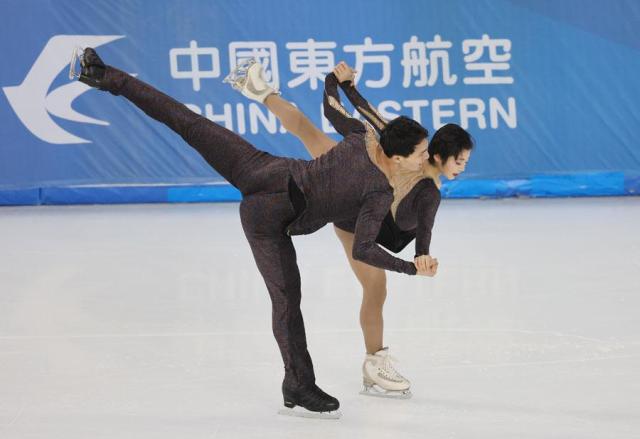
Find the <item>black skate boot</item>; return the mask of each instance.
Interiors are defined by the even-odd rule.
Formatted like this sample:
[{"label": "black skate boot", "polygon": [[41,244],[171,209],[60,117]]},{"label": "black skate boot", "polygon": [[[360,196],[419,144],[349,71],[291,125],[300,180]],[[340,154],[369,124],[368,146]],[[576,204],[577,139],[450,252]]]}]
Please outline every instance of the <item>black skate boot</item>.
[{"label": "black skate boot", "polygon": [[[70,67],[69,77],[72,79],[76,78],[81,82],[98,89],[105,90],[103,82],[107,66],[104,63],[93,48],[87,48],[83,50],[77,47],[73,52]],[[80,73],[78,74],[75,70],[76,65],[79,61],[80,67]]]},{"label": "black skate boot", "polygon": [[[315,384],[309,387],[297,390],[292,390],[285,388],[284,383],[282,388],[285,408],[280,410],[278,414],[293,416],[309,417],[327,419],[339,419],[342,415],[338,410],[340,404],[338,400],[324,392]],[[295,409],[297,405],[301,409]]]}]

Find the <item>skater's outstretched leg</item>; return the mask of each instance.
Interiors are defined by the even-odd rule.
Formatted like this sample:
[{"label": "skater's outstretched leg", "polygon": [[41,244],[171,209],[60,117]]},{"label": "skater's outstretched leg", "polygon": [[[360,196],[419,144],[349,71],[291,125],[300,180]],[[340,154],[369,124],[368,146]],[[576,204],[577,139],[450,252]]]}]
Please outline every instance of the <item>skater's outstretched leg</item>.
[{"label": "skater's outstretched leg", "polygon": [[286,159],[273,156],[257,149],[233,132],[188,109],[185,105],[138,79],[120,70],[104,64],[93,48],[86,48],[81,59],[81,72],[79,80],[91,86],[126,98],[151,117],[166,125],[178,134],[192,147],[220,174],[244,194],[252,193],[256,191],[275,192],[282,189],[287,182],[278,177],[286,175]]},{"label": "skater's outstretched leg", "polygon": [[236,67],[226,78],[225,82],[230,83],[232,87],[250,99],[263,104],[278,118],[286,130],[301,140],[312,158],[316,158],[330,150],[337,143],[314,125],[302,111],[281,97],[279,92],[270,86],[265,80],[262,65],[254,59],[249,59]]},{"label": "skater's outstretched leg", "polygon": [[276,115],[281,122],[285,129],[298,138],[303,144],[312,158],[316,158],[332,149],[337,143],[314,125],[306,116],[302,111],[278,95],[272,94],[266,98],[264,102],[268,109]]}]

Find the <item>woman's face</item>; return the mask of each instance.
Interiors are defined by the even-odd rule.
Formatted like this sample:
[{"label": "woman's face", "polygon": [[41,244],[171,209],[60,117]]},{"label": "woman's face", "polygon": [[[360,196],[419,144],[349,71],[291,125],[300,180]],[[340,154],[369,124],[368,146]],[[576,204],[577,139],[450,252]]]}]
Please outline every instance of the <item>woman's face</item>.
[{"label": "woman's face", "polygon": [[438,154],[434,156],[437,166],[439,170],[447,179],[452,180],[465,171],[466,165],[470,158],[471,150],[462,150],[457,157],[450,156],[443,164]]}]

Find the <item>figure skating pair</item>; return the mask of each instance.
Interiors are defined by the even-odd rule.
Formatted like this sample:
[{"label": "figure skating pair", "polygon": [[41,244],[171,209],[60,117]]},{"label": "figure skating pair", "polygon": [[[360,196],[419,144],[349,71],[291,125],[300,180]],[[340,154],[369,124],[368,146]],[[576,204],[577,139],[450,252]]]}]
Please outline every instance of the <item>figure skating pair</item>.
[{"label": "figure skating pair", "polygon": [[[394,189],[394,201],[377,238],[377,242],[396,254],[416,238],[416,265],[422,265],[427,275],[433,276],[437,273],[438,261],[429,255],[430,240],[435,217],[440,201],[440,177],[454,179],[464,171],[473,147],[473,142],[469,134],[458,125],[448,124],[437,131],[428,147],[429,158],[419,170],[404,169],[397,173],[390,182]],[[367,354],[362,365],[363,387],[361,394],[397,398],[411,398],[410,382],[395,369],[393,357],[389,355],[388,348],[383,348],[383,323],[382,310],[386,295],[386,270],[355,260],[352,255],[356,217],[349,220],[334,223],[336,233],[343,245],[349,262],[363,289],[363,299],[360,316]],[[280,97],[280,93],[269,85],[264,78],[262,67],[255,59],[249,59],[237,66],[225,80],[248,98],[263,104],[276,115],[287,130],[301,140],[312,157],[316,158],[332,149],[337,143],[314,125],[299,109]],[[395,136],[402,135],[401,131],[384,130],[389,124],[371,104],[364,99],[355,87],[355,71],[342,61],[325,80],[325,96],[337,98],[337,84],[344,91],[347,97],[357,110],[388,144]],[[378,150],[383,146],[375,145]]]},{"label": "figure skating pair", "polygon": [[332,96],[325,94],[325,114],[345,139],[316,160],[306,161],[273,156],[255,148],[236,134],[199,115],[160,91],[120,70],[104,64],[93,49],[85,49],[81,54],[79,80],[91,86],[126,98],[151,117],[163,123],[177,133],[221,175],[242,192],[243,198],[240,207],[241,222],[258,268],[265,281],[272,303],[273,329],[284,363],[285,374],[282,386],[284,405],[290,409],[302,406],[304,415],[337,418],[339,401],[316,386],[312,363],[307,348],[305,331],[300,306],[301,286],[295,251],[291,239],[293,235],[312,233],[330,222],[337,223],[354,220],[352,254],[353,259],[378,268],[413,275],[433,275],[437,263],[427,266],[420,261],[410,262],[392,256],[377,245],[376,240],[394,201],[394,189],[390,184],[400,173],[421,168],[426,157],[427,131],[417,123],[407,119],[398,124],[389,123],[386,131],[397,131],[394,142],[387,144],[381,139],[383,149],[378,149],[376,135],[361,122],[351,117],[340,103],[338,95]]}]

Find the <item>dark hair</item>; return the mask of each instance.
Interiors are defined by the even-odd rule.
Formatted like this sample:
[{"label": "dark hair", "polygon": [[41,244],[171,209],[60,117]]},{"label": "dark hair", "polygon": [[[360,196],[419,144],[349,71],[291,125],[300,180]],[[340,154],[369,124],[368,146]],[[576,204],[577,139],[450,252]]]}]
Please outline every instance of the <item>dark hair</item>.
[{"label": "dark hair", "polygon": [[381,132],[380,139],[380,144],[386,156],[391,157],[395,155],[406,157],[412,154],[415,150],[415,146],[423,140],[428,137],[428,131],[417,122],[405,116],[400,116],[387,124]]},{"label": "dark hair", "polygon": [[442,127],[435,132],[428,147],[429,157],[428,161],[432,164],[436,163],[434,157],[438,153],[443,163],[452,156],[456,159],[463,150],[471,150],[474,146],[474,142],[469,133],[457,124],[450,123]]}]

